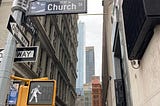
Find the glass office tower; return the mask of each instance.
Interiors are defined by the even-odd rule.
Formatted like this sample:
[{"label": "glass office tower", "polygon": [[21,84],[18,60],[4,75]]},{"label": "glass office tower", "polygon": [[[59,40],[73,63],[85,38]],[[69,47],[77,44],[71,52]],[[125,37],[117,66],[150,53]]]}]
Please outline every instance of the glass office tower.
[{"label": "glass office tower", "polygon": [[84,76],[84,71],[85,67],[84,69],[85,61],[84,62],[85,55],[84,51],[85,39],[85,26],[84,22],[81,22],[81,20],[78,24],[78,35],[77,39],[78,37],[78,42],[77,55],[78,59],[77,68],[77,73],[78,77],[76,83],[76,89],[77,95],[83,95],[83,90]]}]

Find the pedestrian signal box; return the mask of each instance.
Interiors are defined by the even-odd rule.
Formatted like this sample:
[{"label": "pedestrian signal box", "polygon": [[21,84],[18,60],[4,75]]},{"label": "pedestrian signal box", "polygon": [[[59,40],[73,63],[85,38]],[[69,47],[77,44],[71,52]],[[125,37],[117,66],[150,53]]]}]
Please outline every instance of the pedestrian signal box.
[{"label": "pedestrian signal box", "polygon": [[54,80],[49,81],[47,80],[45,81],[31,81],[30,84],[28,95],[27,105],[29,106],[36,105],[41,105],[46,106],[44,105],[50,106],[54,106],[51,104],[55,104],[56,88],[56,84]]},{"label": "pedestrian signal box", "polygon": [[25,84],[24,85],[20,85],[19,91],[18,94],[18,98],[16,106],[55,106],[56,90],[56,80],[48,80],[48,78],[47,77],[34,79],[29,79],[17,77],[12,75],[11,77],[10,75],[10,78],[15,80],[19,80],[23,82],[25,82]]}]

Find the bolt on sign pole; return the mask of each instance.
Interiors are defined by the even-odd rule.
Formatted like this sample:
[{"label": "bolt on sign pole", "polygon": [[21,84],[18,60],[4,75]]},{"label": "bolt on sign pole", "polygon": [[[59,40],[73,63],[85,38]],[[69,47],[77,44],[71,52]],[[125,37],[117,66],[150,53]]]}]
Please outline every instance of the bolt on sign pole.
[{"label": "bolt on sign pole", "polygon": [[[7,95],[9,88],[10,82],[9,84],[10,80],[10,76],[12,68],[14,61],[14,59],[16,51],[16,42],[12,34],[10,32],[8,35],[7,41],[5,47],[5,51],[0,68],[0,106],[5,106]],[[22,16],[22,12],[24,12],[27,6],[27,4],[28,0],[15,0],[13,1],[13,5],[12,9],[13,11],[12,15],[18,24],[20,24]]]}]

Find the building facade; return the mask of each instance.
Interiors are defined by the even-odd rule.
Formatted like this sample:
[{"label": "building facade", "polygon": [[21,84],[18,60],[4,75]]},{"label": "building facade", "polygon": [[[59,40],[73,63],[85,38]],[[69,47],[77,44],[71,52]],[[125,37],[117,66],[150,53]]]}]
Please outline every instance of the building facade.
[{"label": "building facade", "polygon": [[88,47],[87,46],[85,52],[86,56],[86,59],[85,57],[86,61],[86,71],[85,69],[86,73],[86,82],[84,83],[91,83],[91,79],[92,75],[95,75],[95,65],[94,52],[94,47],[92,46]]},{"label": "building facade", "polygon": [[84,89],[83,87],[84,91],[84,106],[92,106],[92,87],[91,83],[86,83],[88,84],[84,84]]},{"label": "building facade", "polygon": [[105,0],[102,2],[103,8],[103,13],[106,15],[103,15],[103,37],[102,46],[103,44],[102,53],[102,98],[103,98],[102,100],[103,106],[116,106],[116,105],[112,103],[112,101],[113,99],[115,103],[115,98],[113,98],[114,92],[111,90],[114,90],[113,85],[114,85],[114,81],[113,80],[109,80],[111,79],[111,75],[113,75],[112,71],[113,69],[112,57],[111,40],[112,27],[111,20],[112,12],[112,8],[113,0]]},{"label": "building facade", "polygon": [[78,24],[78,42],[77,55],[78,59],[77,66],[77,76],[76,85],[76,89],[77,95],[83,95],[83,91],[84,77],[85,63],[85,59],[84,61],[85,57],[85,47],[84,49],[85,43],[85,23],[80,21]]},{"label": "building facade", "polygon": [[[77,95],[76,103],[75,106],[85,106],[84,101],[84,94],[82,95]],[[83,92],[84,92],[84,91],[83,90]]]},{"label": "building facade", "polygon": [[[21,28],[26,37],[29,41],[29,46],[38,46],[39,48],[38,57],[36,62],[28,62],[14,63],[14,65],[11,73],[16,76],[27,78],[32,78],[47,77],[50,79],[55,79],[57,82],[57,86],[56,93],[57,91],[56,100],[56,106],[75,106],[76,94],[76,80],[77,76],[76,69],[76,64],[78,60],[77,57],[77,48],[78,44],[77,39],[78,26],[77,25],[78,15],[66,14],[64,15],[53,15],[30,18],[30,17],[26,18],[25,16],[23,20],[22,21]],[[5,26],[7,26],[8,20],[9,15],[11,14],[11,10],[12,0],[2,0],[2,2],[0,8],[0,48],[4,48],[6,40],[7,40],[7,36],[9,32]],[[26,25],[26,24],[31,25],[33,25],[34,31],[35,33],[32,32]],[[18,47],[22,45],[17,44],[17,48]]]},{"label": "building facade", "polygon": [[100,81],[100,76],[92,76],[92,106],[102,106],[102,89]]},{"label": "building facade", "polygon": [[108,15],[104,15],[103,32],[103,52],[102,75],[103,99],[103,106],[132,106],[132,102],[130,88],[130,84],[128,64],[127,51],[126,53],[124,33],[123,21],[122,10],[121,5],[123,1],[121,0],[105,0],[103,4],[104,8],[104,13]]},{"label": "building facade", "polygon": [[[104,8],[104,13],[108,15],[104,15],[103,32],[103,48],[102,79],[103,85],[102,83],[103,91],[103,106],[156,106],[160,105],[157,98],[160,98],[159,89],[159,78],[158,76],[160,72],[159,70],[159,60],[156,58],[159,58],[159,42],[158,42],[160,30],[159,23],[159,18],[155,21],[153,21],[152,18],[155,18],[155,14],[159,16],[160,15],[156,13],[160,11],[160,10],[157,10],[156,5],[160,2],[147,2],[147,0],[141,1],[143,0],[104,0],[103,4]],[[145,17],[149,18],[152,20],[145,20]],[[152,17],[148,16],[149,12],[150,11]]]}]

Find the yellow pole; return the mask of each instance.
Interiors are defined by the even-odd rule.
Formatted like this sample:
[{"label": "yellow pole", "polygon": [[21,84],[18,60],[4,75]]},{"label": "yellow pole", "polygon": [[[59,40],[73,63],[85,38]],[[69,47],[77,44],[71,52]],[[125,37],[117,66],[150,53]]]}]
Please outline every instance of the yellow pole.
[{"label": "yellow pole", "polygon": [[16,80],[20,80],[26,82],[35,81],[44,80],[48,80],[48,77],[38,78],[34,79],[30,79],[18,77],[13,75],[11,75],[10,78]]},{"label": "yellow pole", "polygon": [[27,106],[27,102],[29,89],[29,86],[27,86],[21,85],[19,91],[17,102],[17,105],[15,106]]},{"label": "yellow pole", "polygon": [[54,83],[54,88],[53,95],[53,99],[52,106],[55,106],[55,103],[56,99],[55,101],[56,95],[56,81],[54,80],[53,79]]},{"label": "yellow pole", "polygon": [[25,82],[29,82],[31,80],[29,79],[23,78],[12,75],[11,74],[10,78],[16,80],[20,80]]}]

